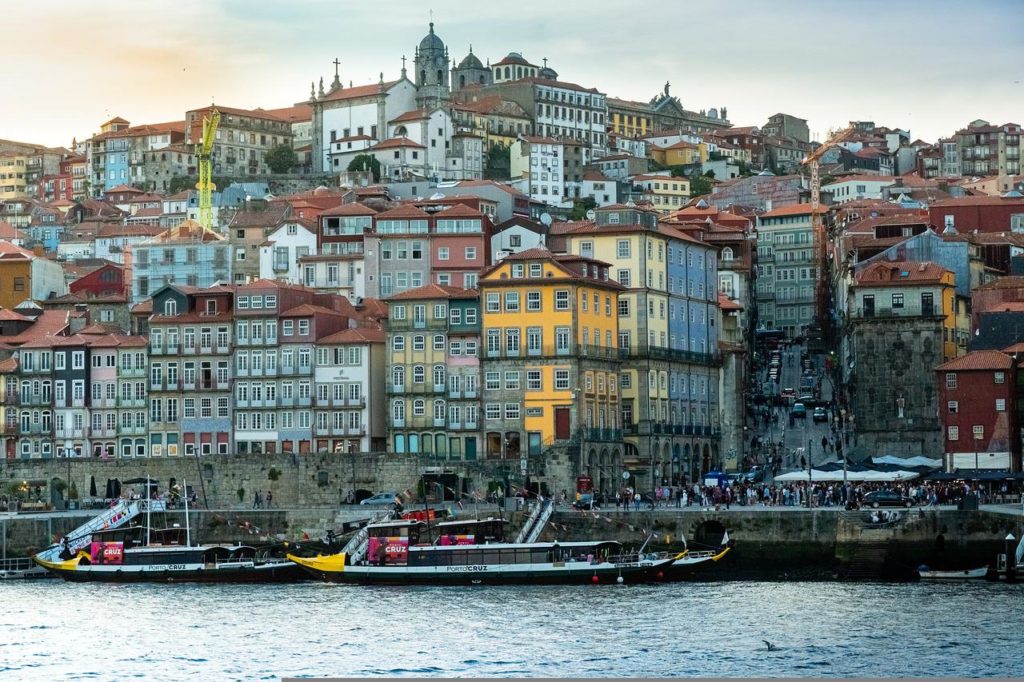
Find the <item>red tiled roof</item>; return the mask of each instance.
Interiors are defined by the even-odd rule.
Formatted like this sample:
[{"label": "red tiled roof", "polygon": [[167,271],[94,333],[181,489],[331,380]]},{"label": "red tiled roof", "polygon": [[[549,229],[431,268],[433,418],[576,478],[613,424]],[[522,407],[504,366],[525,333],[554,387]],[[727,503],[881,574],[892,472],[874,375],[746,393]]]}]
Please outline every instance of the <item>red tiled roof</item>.
[{"label": "red tiled roof", "polygon": [[319,217],[334,216],[370,216],[375,215],[379,212],[358,202],[354,203],[343,204],[326,210],[321,213]]},{"label": "red tiled roof", "polygon": [[[761,214],[761,218],[783,217],[787,216],[804,215],[808,215],[812,214],[812,209],[810,204],[804,203],[800,203],[774,209],[765,213]],[[826,214],[830,208],[820,204],[816,212],[822,214]]]},{"label": "red tiled roof", "polygon": [[44,310],[35,320],[32,325],[19,334],[12,336],[0,336],[0,344],[11,346],[18,346],[39,340],[52,338],[67,328],[70,314],[68,310]]},{"label": "red tiled roof", "polygon": [[888,286],[904,284],[919,284],[929,282],[939,282],[949,271],[935,263],[927,262],[901,262],[879,261],[868,266],[858,273],[856,286],[863,286],[875,284],[884,284]]},{"label": "red tiled roof", "polygon": [[393,148],[408,147],[421,149],[425,149],[424,145],[417,143],[406,137],[398,137],[396,138],[391,138],[378,143],[370,148],[373,150],[388,149]]},{"label": "red tiled roof", "polygon": [[300,317],[325,314],[330,315],[343,315],[340,313],[322,306],[309,304],[300,304],[280,314],[280,317]]},{"label": "red tiled roof", "polygon": [[399,206],[376,214],[375,220],[406,219],[412,218],[425,219],[432,217],[429,214],[414,206],[410,205],[401,205]]},{"label": "red tiled roof", "polygon": [[347,88],[341,88],[324,96],[318,100],[322,102],[340,101],[375,95],[385,92],[395,85],[400,81],[395,80],[372,84]]},{"label": "red tiled roof", "polygon": [[369,343],[384,343],[386,338],[385,332],[380,329],[361,327],[347,329],[340,331],[318,340],[318,344]]},{"label": "red tiled roof", "polygon": [[224,236],[205,228],[197,222],[192,220],[185,220],[177,226],[171,227],[147,240],[147,244],[159,243],[192,242],[203,242],[226,241]]},{"label": "red tiled roof", "polygon": [[468,217],[481,217],[485,214],[462,203],[456,203],[436,213],[434,217],[443,218]]},{"label": "red tiled roof", "polygon": [[289,107],[265,110],[266,113],[285,121],[294,123],[308,121],[312,119],[312,106],[306,103],[299,103]]},{"label": "red tiled roof", "polygon": [[732,300],[722,292],[719,292],[718,297],[719,306],[722,311],[738,310],[742,310],[745,308],[738,302]]},{"label": "red tiled roof", "polygon": [[425,110],[413,110],[404,113],[390,120],[390,123],[422,120],[430,117],[430,113]]},{"label": "red tiled roof", "polygon": [[407,290],[388,298],[387,301],[406,300],[416,300],[440,298],[449,299],[455,299],[476,298],[479,296],[478,292],[461,288],[430,283],[416,288]]},{"label": "red tiled roof", "polygon": [[996,350],[982,350],[969,352],[965,355],[947,362],[936,367],[935,371],[968,371],[991,370],[1003,370],[1010,369],[1014,364],[1013,358],[1003,352]]}]

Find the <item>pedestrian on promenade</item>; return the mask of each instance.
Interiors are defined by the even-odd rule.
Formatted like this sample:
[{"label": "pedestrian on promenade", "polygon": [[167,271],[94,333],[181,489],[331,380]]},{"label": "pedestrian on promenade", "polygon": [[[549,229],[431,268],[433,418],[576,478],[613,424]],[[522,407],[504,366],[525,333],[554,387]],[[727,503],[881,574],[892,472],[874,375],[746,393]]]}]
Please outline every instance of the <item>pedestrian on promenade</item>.
[{"label": "pedestrian on promenade", "polygon": [[633,492],[633,499],[634,507],[635,511],[639,511],[641,502],[641,496],[639,492]]},{"label": "pedestrian on promenade", "polygon": [[262,507],[262,502],[261,493],[257,490],[254,495],[253,509],[258,509]]},{"label": "pedestrian on promenade", "polygon": [[272,502],[273,496],[272,491],[268,490],[265,497],[266,505],[268,509],[272,507]]}]

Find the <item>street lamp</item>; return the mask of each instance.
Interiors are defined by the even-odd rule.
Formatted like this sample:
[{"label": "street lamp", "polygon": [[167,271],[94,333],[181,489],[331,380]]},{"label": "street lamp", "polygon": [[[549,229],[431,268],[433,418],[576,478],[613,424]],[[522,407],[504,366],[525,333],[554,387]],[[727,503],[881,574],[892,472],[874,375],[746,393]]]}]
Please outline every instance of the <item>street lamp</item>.
[{"label": "street lamp", "polygon": [[1011,532],[1005,537],[1006,559],[1006,565],[1008,580],[1010,575],[1010,571],[1016,568],[1016,560],[1011,565],[1010,552],[1009,548],[1011,542],[1015,541],[1015,537]]}]

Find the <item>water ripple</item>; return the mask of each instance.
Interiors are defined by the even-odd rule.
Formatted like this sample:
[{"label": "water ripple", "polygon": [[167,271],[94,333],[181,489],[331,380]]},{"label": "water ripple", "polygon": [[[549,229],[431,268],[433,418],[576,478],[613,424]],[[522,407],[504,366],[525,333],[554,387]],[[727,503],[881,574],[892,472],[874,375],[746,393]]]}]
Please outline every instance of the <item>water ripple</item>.
[{"label": "water ripple", "polygon": [[[843,676],[1011,676],[1020,673],[1015,634],[1024,630],[1023,585],[986,584],[966,585],[727,582],[642,586],[614,589],[539,586],[478,589],[436,588],[362,588],[319,584],[274,586],[117,586],[6,582],[0,585],[0,679],[145,680],[211,679],[239,680],[337,676],[465,677],[470,676]],[[770,640],[776,648],[769,652],[762,640]]]}]

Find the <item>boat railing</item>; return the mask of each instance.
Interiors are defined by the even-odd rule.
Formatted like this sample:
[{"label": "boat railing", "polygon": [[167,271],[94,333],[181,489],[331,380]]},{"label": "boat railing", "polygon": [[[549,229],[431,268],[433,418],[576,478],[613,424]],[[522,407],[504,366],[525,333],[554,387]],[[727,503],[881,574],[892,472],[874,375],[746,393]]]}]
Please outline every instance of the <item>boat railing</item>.
[{"label": "boat railing", "polygon": [[358,530],[342,549],[350,558],[350,563],[354,564],[361,560],[365,554],[368,548],[368,542],[369,526],[374,523],[380,523],[391,519],[394,514],[394,510],[387,510],[374,516],[363,527]]},{"label": "boat railing", "polygon": [[32,569],[35,565],[31,558],[25,557],[12,558],[0,559],[0,573],[28,571]]}]

